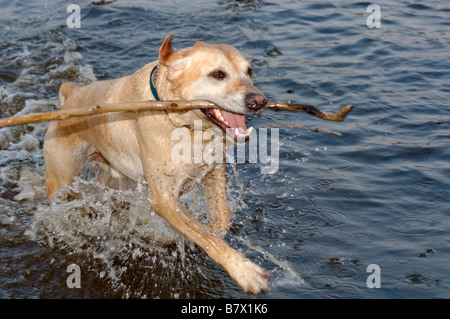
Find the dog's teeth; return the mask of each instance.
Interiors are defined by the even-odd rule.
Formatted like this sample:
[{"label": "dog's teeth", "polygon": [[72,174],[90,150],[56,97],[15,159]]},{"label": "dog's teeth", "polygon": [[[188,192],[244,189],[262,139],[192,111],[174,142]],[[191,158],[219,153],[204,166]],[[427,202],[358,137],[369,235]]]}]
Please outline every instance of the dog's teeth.
[{"label": "dog's teeth", "polygon": [[218,109],[214,109],[214,111],[213,111],[216,118],[227,125],[229,124],[224,120],[224,118],[222,114]]},{"label": "dog's teeth", "polygon": [[250,136],[254,129],[255,128],[251,127],[249,128],[248,128],[245,134],[246,136]]},{"label": "dog's teeth", "polygon": [[223,116],[222,114],[219,110],[215,109],[214,112],[215,116],[220,119],[222,118],[223,120]]}]

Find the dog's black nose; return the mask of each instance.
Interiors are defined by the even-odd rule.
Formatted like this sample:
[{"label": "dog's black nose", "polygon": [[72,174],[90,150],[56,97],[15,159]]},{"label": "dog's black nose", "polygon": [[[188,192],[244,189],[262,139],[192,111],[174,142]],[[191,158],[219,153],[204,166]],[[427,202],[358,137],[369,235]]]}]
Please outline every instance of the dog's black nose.
[{"label": "dog's black nose", "polygon": [[264,108],[267,103],[267,100],[264,95],[261,94],[251,93],[247,95],[245,100],[247,107],[255,111],[257,111],[263,108]]}]

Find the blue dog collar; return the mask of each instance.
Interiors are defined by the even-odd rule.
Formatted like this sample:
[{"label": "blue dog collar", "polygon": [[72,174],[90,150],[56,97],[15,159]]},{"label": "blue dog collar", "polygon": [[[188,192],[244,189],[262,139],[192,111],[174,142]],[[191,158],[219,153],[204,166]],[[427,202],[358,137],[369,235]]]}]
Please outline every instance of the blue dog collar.
[{"label": "blue dog collar", "polygon": [[156,82],[156,78],[158,69],[158,65],[156,65],[153,69],[150,76],[150,87],[153,95],[156,101],[160,101],[160,99],[156,88],[154,83]]}]

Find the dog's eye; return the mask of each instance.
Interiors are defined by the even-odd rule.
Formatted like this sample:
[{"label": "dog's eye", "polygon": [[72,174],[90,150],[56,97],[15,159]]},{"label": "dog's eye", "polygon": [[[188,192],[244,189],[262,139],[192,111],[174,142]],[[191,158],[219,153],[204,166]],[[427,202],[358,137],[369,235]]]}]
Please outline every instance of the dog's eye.
[{"label": "dog's eye", "polygon": [[253,71],[251,67],[249,67],[247,71],[247,74],[250,76],[248,77],[252,77]]},{"label": "dog's eye", "polygon": [[220,70],[215,70],[217,71],[214,71],[209,75],[216,79],[222,80],[223,79],[226,77],[226,73]]}]

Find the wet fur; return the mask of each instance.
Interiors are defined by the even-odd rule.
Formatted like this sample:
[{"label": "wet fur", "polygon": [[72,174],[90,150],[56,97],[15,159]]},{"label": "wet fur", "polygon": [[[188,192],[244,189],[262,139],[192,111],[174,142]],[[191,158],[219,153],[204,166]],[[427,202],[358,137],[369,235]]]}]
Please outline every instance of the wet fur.
[{"label": "wet fur", "polygon": [[[239,252],[231,248],[221,237],[229,228],[231,215],[226,196],[226,175],[224,163],[198,164],[172,163],[171,151],[176,142],[170,138],[174,129],[184,126],[192,126],[195,120],[202,121],[203,129],[214,128],[221,133],[215,124],[198,109],[186,112],[146,111],[138,114],[130,113],[110,113],[51,122],[44,143],[44,158],[46,169],[46,180],[47,196],[52,196],[64,185],[71,184],[88,160],[100,163],[100,167],[110,168],[116,176],[138,181],[146,181],[151,192],[152,208],[179,232],[203,249],[213,260],[223,267],[245,292],[257,294],[269,290],[268,273]],[[263,95],[253,85],[247,60],[239,51],[229,45],[214,45],[198,42],[191,48],[175,51],[172,46],[172,35],[168,35],[159,49],[159,60],[146,65],[132,75],[113,80],[96,82],[84,87],[68,82],[60,86],[60,101],[63,109],[77,108],[85,105],[154,100],[149,84],[150,74],[155,65],[159,64],[156,85],[161,100],[194,99],[206,99],[220,106],[223,110],[243,114],[255,113],[245,101],[248,94]],[[201,225],[179,201],[179,196],[192,185],[203,184],[212,221],[210,225]],[[217,81],[209,76],[211,70],[220,69],[227,73],[226,81]],[[223,141],[203,141],[203,143],[223,143]]]}]

